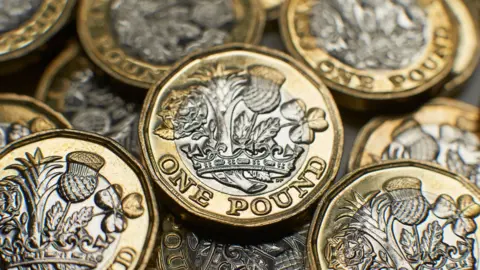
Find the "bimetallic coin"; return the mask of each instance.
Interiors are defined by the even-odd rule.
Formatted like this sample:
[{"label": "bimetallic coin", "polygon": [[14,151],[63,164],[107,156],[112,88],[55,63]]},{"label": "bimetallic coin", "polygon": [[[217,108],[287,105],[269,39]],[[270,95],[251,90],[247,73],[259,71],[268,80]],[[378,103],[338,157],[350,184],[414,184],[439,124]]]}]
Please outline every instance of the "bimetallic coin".
[{"label": "bimetallic coin", "polygon": [[164,0],[160,1],[148,0],[87,0],[80,3],[79,21],[78,28],[81,42],[92,60],[112,76],[124,82],[137,87],[148,88],[162,77],[172,64],[189,53],[216,45],[233,42],[252,43],[258,42],[261,36],[265,22],[265,16],[264,11],[257,0]]},{"label": "bimetallic coin", "polygon": [[346,176],[336,184],[320,202],[309,232],[307,248],[312,269],[401,269],[405,270],[422,269],[446,270],[451,269],[478,269],[480,232],[475,223],[480,221],[480,194],[478,188],[462,177],[436,166],[410,161],[397,161],[357,170]]},{"label": "bimetallic coin", "polygon": [[456,53],[452,70],[445,83],[444,88],[444,94],[449,95],[456,93],[465,82],[470,78],[478,64],[480,56],[480,36],[479,23],[477,15],[473,4],[467,5],[468,1],[458,0],[447,0],[445,2],[452,12],[458,26],[458,47]]},{"label": "bimetallic coin", "polygon": [[82,269],[86,270],[117,269],[144,269],[151,252],[156,236],[158,221],[157,206],[144,171],[125,150],[112,140],[90,133],[62,130],[44,132],[16,141],[0,152],[0,196],[3,200],[0,206],[0,230],[2,234],[2,245],[0,249],[0,266],[4,269]]},{"label": "bimetallic coin", "polygon": [[[118,86],[114,87],[117,92],[113,91],[112,80],[106,76],[88,60],[77,44],[73,43],[52,62],[42,77],[36,92],[36,97],[65,115],[75,129],[93,132],[112,138],[118,142],[137,157],[141,156],[138,141],[138,123],[141,106],[135,102],[128,102],[118,92]],[[123,91],[135,91],[128,87],[124,87]]]},{"label": "bimetallic coin", "polygon": [[343,140],[343,127],[335,104],[327,88],[306,68],[290,57],[272,50],[246,45],[237,44],[230,46],[222,46],[190,56],[182,61],[160,82],[150,89],[142,111],[139,130],[142,151],[152,177],[168,195],[190,213],[215,222],[242,227],[258,227],[282,221],[301,213],[322,194],[336,176],[342,152]]},{"label": "bimetallic coin", "polygon": [[72,128],[67,120],[60,114],[41,102],[30,97],[13,94],[8,94],[0,94],[0,149],[10,143],[30,134],[46,130]]},{"label": "bimetallic coin", "polygon": [[295,233],[273,242],[251,245],[226,243],[207,238],[188,230],[179,224],[171,216],[164,219],[161,243],[157,256],[158,270],[192,269],[203,270],[219,269],[226,270],[247,269],[270,270],[305,270],[309,269],[306,259],[306,241],[308,230],[308,226],[304,226],[298,229]]},{"label": "bimetallic coin", "polygon": [[457,46],[457,30],[447,8],[441,0],[380,1],[362,1],[322,0],[287,0],[281,18],[282,35],[288,50],[294,55],[308,64],[334,92],[337,102],[341,105],[360,110],[376,110],[388,108],[393,104],[424,98],[435,93],[451,70]]},{"label": "bimetallic coin", "polygon": [[76,2],[75,0],[2,0],[0,3],[0,62],[15,59],[25,55],[43,45],[56,33],[63,27],[68,20],[71,14]]},{"label": "bimetallic coin", "polygon": [[267,18],[271,20],[276,19],[277,19],[279,15],[279,11],[281,6],[284,1],[285,0],[260,0],[261,3],[264,7],[267,13]]},{"label": "bimetallic coin", "polygon": [[464,176],[480,186],[480,110],[476,107],[462,102],[444,98],[438,98],[425,105],[416,112],[412,114],[396,117],[379,117],[372,120],[362,129],[357,138],[350,157],[349,166],[350,170],[373,163],[377,163],[383,160],[412,159],[435,163]]}]

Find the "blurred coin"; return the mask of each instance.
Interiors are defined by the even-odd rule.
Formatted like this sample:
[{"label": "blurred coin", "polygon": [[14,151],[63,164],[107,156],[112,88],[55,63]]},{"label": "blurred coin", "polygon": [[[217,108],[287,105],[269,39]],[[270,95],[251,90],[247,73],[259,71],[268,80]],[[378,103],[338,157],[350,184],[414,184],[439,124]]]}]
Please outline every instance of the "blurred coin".
[{"label": "blurred coin", "polygon": [[[93,132],[112,138],[118,142],[138,158],[140,154],[138,140],[138,122],[141,106],[134,102],[128,102],[119,92],[119,87],[114,86],[111,79],[106,76],[91,63],[81,50],[77,43],[73,43],[52,62],[42,77],[36,92],[36,97],[64,114],[75,129]],[[131,87],[127,89],[133,91]]]},{"label": "blurred coin", "polygon": [[222,46],[189,56],[175,66],[166,78],[151,88],[143,107],[139,130],[142,153],[152,177],[167,194],[187,212],[218,223],[242,227],[259,227],[286,220],[301,213],[320,196],[334,178],[338,170],[343,144],[343,127],[335,104],[327,88],[306,68],[288,56],[265,48],[237,44],[230,46]]},{"label": "blurred coin", "polygon": [[480,186],[480,110],[476,107],[462,102],[444,98],[438,98],[423,106],[415,113],[397,117],[379,117],[372,120],[360,131],[353,147],[349,163],[350,170],[373,163],[377,163],[383,160],[412,159],[436,163],[466,177]]},{"label": "blurred coin", "polygon": [[279,15],[280,8],[284,0],[260,0],[261,3],[264,7],[267,13],[267,18],[270,20],[277,19]]},{"label": "blurred coin", "polygon": [[160,1],[148,0],[87,0],[81,2],[78,23],[78,28],[81,41],[86,51],[93,61],[112,76],[124,82],[137,87],[148,88],[163,76],[173,63],[189,53],[216,45],[233,42],[255,43],[260,40],[265,21],[264,11],[256,0],[164,0]]},{"label": "blurred coin", "polygon": [[451,70],[457,45],[457,30],[447,8],[441,0],[378,1],[306,0],[287,0],[281,18],[282,35],[289,51],[298,58],[310,65],[323,80],[334,92],[337,101],[340,105],[359,110],[399,109],[398,104],[420,100],[437,93],[442,83]]},{"label": "blurred coin", "polygon": [[64,26],[69,19],[76,2],[75,0],[2,0],[0,3],[0,62],[3,62],[21,57],[31,52],[44,44],[56,33]]},{"label": "blurred coin", "polygon": [[71,128],[71,126],[65,118],[60,114],[41,102],[36,100],[31,97],[4,93],[6,94],[0,94],[0,148],[3,148],[4,146],[25,136],[42,131],[54,129],[60,129]]},{"label": "blurred coin", "polygon": [[0,199],[2,197],[0,229],[3,243],[0,252],[0,266],[4,269],[87,269],[91,270],[116,269],[144,269],[152,251],[156,236],[158,221],[158,210],[145,172],[123,148],[112,140],[91,133],[69,130],[46,131],[17,141],[0,152]]},{"label": "blurred coin", "polygon": [[480,236],[476,223],[480,214],[480,194],[478,189],[464,178],[440,167],[412,161],[398,161],[366,167],[355,171],[341,179],[319,203],[308,237],[308,254],[312,269],[476,269],[480,256],[477,242]]},{"label": "blurred coin", "polygon": [[304,226],[298,229],[295,233],[273,242],[250,245],[245,245],[226,243],[206,238],[189,230],[177,223],[171,215],[163,220],[163,229],[161,237],[161,245],[158,249],[158,253],[151,258],[157,260],[158,270],[190,269],[205,270],[217,269],[228,270],[244,269],[279,270],[305,270],[309,268],[306,262],[306,239],[308,230],[308,226]]}]

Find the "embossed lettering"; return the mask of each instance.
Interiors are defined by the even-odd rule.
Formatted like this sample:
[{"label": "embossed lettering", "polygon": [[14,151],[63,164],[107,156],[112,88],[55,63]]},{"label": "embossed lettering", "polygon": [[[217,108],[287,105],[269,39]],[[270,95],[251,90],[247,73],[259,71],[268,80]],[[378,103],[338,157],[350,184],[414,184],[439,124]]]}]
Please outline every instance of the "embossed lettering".
[{"label": "embossed lettering", "polygon": [[270,213],[272,208],[271,203],[265,198],[260,197],[253,200],[251,204],[251,209],[253,213],[260,216],[265,215]]},{"label": "embossed lettering", "polygon": [[246,211],[244,210],[248,209],[248,203],[246,200],[237,198],[228,198],[228,199],[230,202],[230,210],[225,213],[229,214],[227,215],[240,216],[240,211]]},{"label": "embossed lettering", "polygon": [[137,253],[134,249],[129,247],[125,247],[120,250],[117,254],[112,265],[107,269],[118,269],[118,268],[113,266],[116,266],[123,267],[121,268],[127,269],[131,266],[134,261],[136,257]]},{"label": "embossed lettering", "polygon": [[292,198],[288,192],[289,188],[290,187],[287,187],[271,195],[270,196],[270,197],[275,203],[279,208],[286,208],[290,206],[293,202]]},{"label": "embossed lettering", "polygon": [[178,162],[173,155],[165,155],[161,157],[158,162],[158,165],[161,171],[162,172],[168,175],[171,175],[177,172],[179,168],[179,166]]},{"label": "embossed lettering", "polygon": [[198,189],[196,193],[193,195],[189,196],[190,199],[199,205],[203,207],[206,207],[210,204],[207,202],[213,198],[213,193],[202,186],[200,185],[198,185]]},{"label": "embossed lettering", "polygon": [[180,169],[179,173],[177,174],[173,177],[169,177],[170,182],[174,184],[175,186],[179,186],[179,191],[182,193],[184,193],[188,191],[190,187],[195,186],[196,184],[187,174],[183,169]]}]

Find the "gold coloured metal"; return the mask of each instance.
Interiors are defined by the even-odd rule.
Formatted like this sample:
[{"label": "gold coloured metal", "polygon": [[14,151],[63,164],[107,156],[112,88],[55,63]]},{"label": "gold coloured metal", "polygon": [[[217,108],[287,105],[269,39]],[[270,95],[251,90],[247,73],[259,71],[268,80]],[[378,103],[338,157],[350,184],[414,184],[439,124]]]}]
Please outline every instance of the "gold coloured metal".
[{"label": "gold coloured metal", "polygon": [[[257,0],[220,0],[212,2],[206,1],[188,1],[172,5],[154,1],[138,3],[144,7],[136,6],[137,1],[103,0],[87,0],[79,3],[78,29],[80,40],[89,57],[99,66],[114,78],[133,86],[144,88],[148,88],[161,79],[174,63],[188,53],[200,49],[226,43],[240,42],[245,43],[259,43],[265,24],[265,11]],[[112,15],[115,9],[121,19],[117,19]],[[148,25],[151,29],[145,29]]]},{"label": "gold coloured metal", "polygon": [[[2,219],[1,225],[3,244],[0,250],[2,269],[34,268],[95,269],[144,269],[152,251],[158,228],[158,210],[147,176],[142,168],[129,153],[112,140],[91,133],[69,130],[56,130],[39,133],[19,140],[5,147],[0,153],[0,193],[5,200],[0,208]],[[20,246],[29,248],[16,248]]]},{"label": "gold coloured metal", "polygon": [[[0,62],[16,59],[33,51],[43,45],[67,23],[76,4],[76,0],[42,0],[36,8],[29,17],[24,18],[24,21],[18,22],[17,26],[13,28],[6,28],[4,32],[0,31]],[[22,12],[22,8],[18,7],[15,12]],[[19,14],[15,13],[11,16],[19,16]],[[23,3],[17,3],[19,6]]]},{"label": "gold coloured metal", "polygon": [[59,113],[53,110],[43,103],[30,97],[13,94],[0,94],[0,148],[2,148],[8,144],[30,134],[48,130],[71,128],[71,126],[67,120]]},{"label": "gold coloured metal", "polygon": [[264,7],[267,13],[267,18],[270,20],[276,19],[279,17],[279,13],[281,5],[283,4],[284,0],[260,0],[261,3]]},{"label": "gold coloured metal", "polygon": [[448,0],[444,1],[451,11],[457,23],[458,29],[458,46],[451,72],[448,76],[444,86],[444,94],[451,95],[457,92],[466,81],[466,80],[470,78],[479,62],[480,56],[480,38],[479,21],[476,15],[476,10],[468,10],[476,7],[473,5],[468,5],[464,0]]},{"label": "gold coloured metal", "polygon": [[370,164],[377,163],[383,160],[412,159],[435,163],[464,176],[475,183],[480,184],[478,156],[480,143],[480,111],[477,107],[458,101],[446,98],[437,98],[426,104],[414,113],[396,117],[377,117],[370,121],[359,133],[352,150],[349,162],[349,169],[352,170]]},{"label": "gold coloured metal", "polygon": [[420,269],[477,269],[480,253],[477,242],[480,237],[476,224],[479,220],[480,210],[480,193],[477,187],[462,177],[437,166],[411,161],[396,161],[362,168],[349,174],[332,187],[320,202],[310,229],[307,246],[309,259],[312,269],[403,269],[407,270]]},{"label": "gold coloured metal", "polygon": [[278,239],[263,242],[255,241],[254,244],[244,244],[232,243],[225,240],[213,239],[200,233],[192,231],[178,223],[172,216],[167,216],[163,222],[161,238],[157,253],[151,257],[156,260],[157,270],[194,269],[200,270],[221,269],[239,269],[286,270],[290,269],[305,270],[309,269],[306,258],[306,241],[308,230],[308,225],[298,228],[295,232]]},{"label": "gold coloured metal", "polygon": [[150,89],[141,114],[139,129],[141,147],[149,172],[165,193],[188,213],[214,222],[241,227],[259,227],[283,221],[304,212],[328,187],[337,173],[343,146],[343,127],[335,104],[327,88],[305,67],[287,55],[264,48],[238,44],[216,48],[192,55],[177,64],[165,78]]},{"label": "gold coloured metal", "polygon": [[[388,1],[380,1],[361,7],[357,1],[352,1],[344,5],[335,0],[287,0],[281,13],[281,30],[283,39],[289,52],[309,65],[333,91],[338,104],[357,110],[376,110],[388,108],[393,104],[420,99],[436,93],[451,70],[457,46],[457,30],[453,20],[449,15],[448,9],[441,0],[421,0],[411,1],[404,5],[390,5]],[[409,18],[406,14],[412,14]]]}]

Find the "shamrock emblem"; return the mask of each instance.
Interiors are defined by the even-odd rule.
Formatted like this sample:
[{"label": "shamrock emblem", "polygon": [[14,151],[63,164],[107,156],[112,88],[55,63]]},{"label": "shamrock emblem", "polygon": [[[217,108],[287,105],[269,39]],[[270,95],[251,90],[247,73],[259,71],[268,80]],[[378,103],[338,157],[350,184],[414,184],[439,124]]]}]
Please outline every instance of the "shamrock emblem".
[{"label": "shamrock emblem", "polygon": [[116,232],[119,233],[123,232],[127,227],[127,218],[134,219],[139,217],[144,214],[144,209],[142,205],[142,196],[136,192],[128,195],[122,200],[123,191],[121,185],[114,184],[105,189],[99,191],[95,196],[95,202],[104,212],[105,216],[102,222],[102,228],[105,232],[110,233]]},{"label": "shamrock emblem", "polygon": [[285,119],[292,121],[288,125],[292,126],[289,133],[291,140],[296,143],[309,144],[313,142],[315,137],[315,132],[319,132],[324,131],[328,128],[328,123],[325,119],[326,116],[325,111],[319,108],[311,108],[307,111],[305,103],[299,99],[293,99],[281,105],[281,112]]},{"label": "shamrock emblem", "polygon": [[445,194],[440,195],[434,203],[433,212],[437,217],[450,220],[451,223],[453,223],[453,229],[454,233],[460,237],[466,237],[466,235],[473,233],[477,227],[474,218],[480,214],[480,205],[476,203],[471,195],[463,195],[458,198],[456,204],[452,197]]}]

